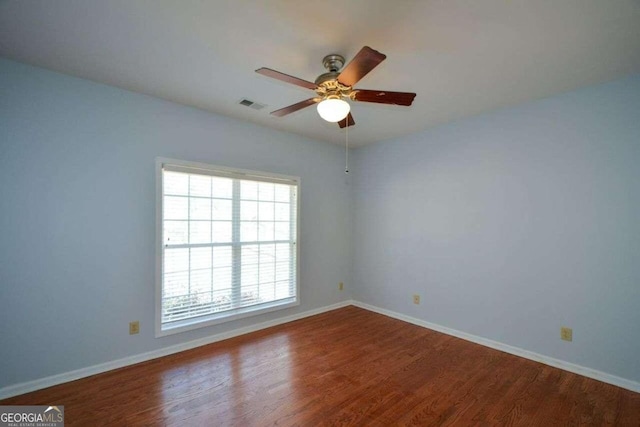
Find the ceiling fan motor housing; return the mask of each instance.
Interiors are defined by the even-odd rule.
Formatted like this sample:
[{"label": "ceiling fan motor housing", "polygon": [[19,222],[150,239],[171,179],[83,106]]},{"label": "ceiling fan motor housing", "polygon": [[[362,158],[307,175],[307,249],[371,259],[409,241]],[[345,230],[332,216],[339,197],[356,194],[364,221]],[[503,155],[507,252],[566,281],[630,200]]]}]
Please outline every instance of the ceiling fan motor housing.
[{"label": "ceiling fan motor housing", "polygon": [[339,70],[343,67],[345,60],[341,55],[335,54],[331,54],[323,57],[323,65],[328,72],[320,75],[315,81],[316,86],[321,84],[330,80],[337,80],[339,74]]},{"label": "ceiling fan motor housing", "polygon": [[345,60],[341,55],[335,54],[331,54],[323,57],[323,64],[326,69],[331,72],[336,72],[342,68],[344,64]]},{"label": "ceiling fan motor housing", "polygon": [[324,57],[323,62],[324,67],[329,71],[322,74],[314,81],[317,86],[316,91],[322,99],[326,99],[330,97],[334,98],[349,97],[351,90],[351,88],[338,82],[339,70],[343,67],[345,60],[341,55],[335,54],[331,54]]}]

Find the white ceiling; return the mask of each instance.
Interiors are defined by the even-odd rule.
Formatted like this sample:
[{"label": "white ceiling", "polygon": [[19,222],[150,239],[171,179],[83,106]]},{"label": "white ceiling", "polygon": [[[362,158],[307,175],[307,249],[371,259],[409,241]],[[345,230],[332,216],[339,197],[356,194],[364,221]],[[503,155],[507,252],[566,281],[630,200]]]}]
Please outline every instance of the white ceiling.
[{"label": "white ceiling", "polygon": [[[253,70],[264,66],[311,81],[324,71],[321,58],[330,53],[342,54],[349,61],[365,44],[387,55],[387,59],[357,84],[357,88],[417,92],[417,96],[411,108],[361,103],[351,104],[357,126],[349,129],[350,144],[358,146],[403,135],[461,118],[640,72],[640,0],[442,0],[436,1],[342,0],[338,1],[250,0],[209,1],[199,0],[58,0],[52,1],[14,0],[0,2],[0,55],[20,61],[314,138],[344,145],[345,131],[320,119],[313,106],[282,118],[270,116],[269,112],[313,96],[313,92],[258,75]],[[241,97],[269,105],[260,112],[237,104]]]}]

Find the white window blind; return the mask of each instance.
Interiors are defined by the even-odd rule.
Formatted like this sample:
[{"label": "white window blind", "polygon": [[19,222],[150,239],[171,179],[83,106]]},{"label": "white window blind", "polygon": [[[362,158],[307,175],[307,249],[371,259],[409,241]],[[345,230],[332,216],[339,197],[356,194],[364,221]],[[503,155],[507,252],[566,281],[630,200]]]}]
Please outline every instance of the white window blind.
[{"label": "white window blind", "polygon": [[293,178],[251,172],[188,166],[162,163],[161,168],[161,287],[160,330],[164,331],[185,326],[227,318],[297,302],[297,203],[298,181]]}]

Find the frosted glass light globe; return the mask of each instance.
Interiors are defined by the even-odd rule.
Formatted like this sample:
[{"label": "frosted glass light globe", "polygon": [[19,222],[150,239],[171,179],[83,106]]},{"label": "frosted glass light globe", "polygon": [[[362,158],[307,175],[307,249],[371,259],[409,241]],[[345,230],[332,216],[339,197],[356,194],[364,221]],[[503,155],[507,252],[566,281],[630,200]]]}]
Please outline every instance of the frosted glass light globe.
[{"label": "frosted glass light globe", "polygon": [[339,99],[331,98],[321,101],[317,106],[317,110],[320,116],[325,120],[329,122],[337,122],[343,120],[349,114],[350,110],[350,105],[346,101]]}]

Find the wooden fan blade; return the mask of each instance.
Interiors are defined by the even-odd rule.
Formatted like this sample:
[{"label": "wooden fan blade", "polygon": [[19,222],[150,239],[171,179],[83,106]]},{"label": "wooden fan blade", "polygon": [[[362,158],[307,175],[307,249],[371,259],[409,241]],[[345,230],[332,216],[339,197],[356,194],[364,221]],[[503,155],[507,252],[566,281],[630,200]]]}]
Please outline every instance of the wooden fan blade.
[{"label": "wooden fan blade", "polygon": [[367,46],[364,46],[343,70],[338,77],[338,81],[342,84],[348,86],[353,86],[361,79],[383,61],[387,56]]},{"label": "wooden fan blade", "polygon": [[368,102],[397,105],[406,106],[410,106],[412,103],[416,95],[415,93],[397,92],[374,90],[358,90],[353,91],[355,92],[354,99],[361,102]]},{"label": "wooden fan blade", "polygon": [[315,90],[317,86],[313,83],[273,70],[265,67],[255,70],[255,72],[281,81],[303,87],[308,89]]},{"label": "wooden fan blade", "polygon": [[339,126],[341,129],[347,127],[347,125],[350,127],[356,124],[351,113],[349,113],[347,117],[344,119],[338,122]]},{"label": "wooden fan blade", "polygon": [[317,103],[316,98],[312,98],[305,100],[289,106],[272,112],[270,114],[280,117],[284,116],[304,108]]}]

